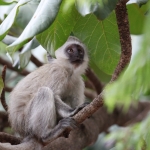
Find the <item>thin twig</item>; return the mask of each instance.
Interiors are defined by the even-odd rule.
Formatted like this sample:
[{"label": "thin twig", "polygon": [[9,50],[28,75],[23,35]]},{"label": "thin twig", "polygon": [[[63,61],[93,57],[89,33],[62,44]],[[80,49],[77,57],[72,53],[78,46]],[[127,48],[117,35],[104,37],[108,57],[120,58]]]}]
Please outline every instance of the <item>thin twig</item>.
[{"label": "thin twig", "polygon": [[103,86],[101,82],[100,82],[98,78],[90,68],[88,68],[86,72],[86,75],[93,84],[96,90],[97,94],[101,93],[102,92]]},{"label": "thin twig", "polygon": [[[5,89],[6,88],[3,88],[0,99],[1,99],[1,101],[3,108],[7,111],[8,110],[8,106],[5,99]],[[3,84],[4,82],[4,87],[5,87],[5,79],[7,66],[5,65],[3,68],[2,74]]]},{"label": "thin twig", "polygon": [[44,64],[41,62],[32,54],[30,60],[38,67],[42,66]]},{"label": "thin twig", "polygon": [[85,89],[84,94],[85,96],[91,100],[95,98],[97,95],[98,94],[94,91],[89,89]]},{"label": "thin twig", "polygon": [[30,72],[26,70],[21,71],[21,72],[13,67],[11,63],[5,60],[1,57],[0,58],[0,64],[5,65],[7,65],[7,69],[8,67],[9,69],[14,71],[24,76],[28,75]]},{"label": "thin twig", "polygon": [[93,84],[90,80],[86,80],[85,82],[84,80],[85,86],[85,87],[90,89],[95,90],[95,88]]},{"label": "thin twig", "polygon": [[14,89],[13,88],[6,86],[5,85],[4,89],[6,92],[10,92]]}]

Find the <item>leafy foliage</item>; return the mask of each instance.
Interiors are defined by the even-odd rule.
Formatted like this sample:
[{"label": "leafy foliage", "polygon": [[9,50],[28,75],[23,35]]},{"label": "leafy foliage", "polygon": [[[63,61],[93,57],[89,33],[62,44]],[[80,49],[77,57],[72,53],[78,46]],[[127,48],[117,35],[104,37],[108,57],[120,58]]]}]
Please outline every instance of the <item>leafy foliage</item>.
[{"label": "leafy foliage", "polygon": [[[20,24],[21,28],[25,28],[22,33],[21,36],[8,47],[7,50],[11,57],[14,53],[14,52],[24,45],[29,40],[34,36],[41,32],[43,32],[37,36],[38,40],[43,47],[54,56],[54,51],[64,43],[67,39],[70,34],[73,34],[79,38],[83,41],[89,50],[90,57],[91,63],[90,62],[92,69],[96,68],[100,71],[101,70],[107,74],[112,74],[116,65],[117,65],[120,55],[120,45],[117,26],[116,22],[115,13],[111,12],[115,7],[117,0],[113,0],[103,1],[104,0],[85,1],[71,0],[68,2],[67,0],[63,0],[60,6],[61,1],[59,0],[52,3],[52,1],[46,1],[24,0],[20,0],[18,3],[3,22],[0,27],[1,39],[6,35],[13,24],[14,23]],[[136,4],[128,5],[131,34],[132,33],[137,34],[141,34],[145,18],[143,10],[139,8]],[[28,52],[23,56],[27,55],[26,63],[21,67],[25,67],[30,56]],[[29,11],[29,12],[25,11],[30,7],[34,7],[33,12]],[[107,17],[105,20],[101,21],[95,18],[94,13],[99,19]],[[82,14],[86,17],[81,16],[77,11],[78,10]],[[28,13],[31,14],[23,16],[24,13]],[[135,26],[138,19],[139,24]],[[97,16],[97,12],[101,16]],[[81,9],[85,7],[87,9]],[[88,14],[93,12],[94,14]],[[58,15],[56,15],[58,11]]]},{"label": "leafy foliage", "polygon": [[[80,16],[75,9],[74,5],[70,5],[69,9],[66,9],[69,11],[63,11],[66,6],[66,3],[64,2],[61,7],[58,15],[55,21],[50,28],[41,34],[37,36],[37,38],[44,48],[48,50],[51,54],[54,54],[54,51],[64,43],[71,32],[83,42],[88,47],[90,56],[93,61],[98,67],[98,68],[102,70],[108,74],[111,74],[113,71],[118,62],[120,54],[120,46],[117,27],[116,22],[115,13],[113,12],[106,20],[102,21],[97,20],[95,16],[91,14],[84,17]],[[96,38],[99,37],[99,39]],[[65,18],[65,23],[64,21]],[[100,49],[98,48],[101,47]]]},{"label": "leafy foliage", "polygon": [[23,32],[17,40],[8,47],[8,51],[10,54],[11,55],[22,46],[31,38],[39,33],[43,31],[54,21],[55,17],[57,14],[61,0],[52,0],[54,1],[44,0],[46,1],[41,1],[36,11],[30,21],[26,27]]},{"label": "leafy foliage", "polygon": [[[114,130],[113,129],[107,137],[106,135],[106,140],[115,141],[114,144],[113,150],[128,150],[132,149],[139,150],[143,149],[144,150],[149,150],[150,148],[149,138],[150,136],[150,121],[149,117],[150,117],[149,115],[142,123],[136,124],[131,127],[123,128],[118,128]],[[127,143],[129,144],[126,144]]]},{"label": "leafy foliage", "polygon": [[[120,46],[117,27],[116,20],[114,11],[105,21],[97,20],[93,14],[86,15],[88,16],[83,17],[78,13],[75,7],[75,0],[68,1],[64,0],[61,5],[60,10],[59,7],[60,1],[55,1],[52,6],[50,1],[41,1],[38,6],[38,7],[31,20],[30,21],[31,15],[27,18],[21,16],[25,10],[29,5],[33,4],[37,5],[34,0],[21,0],[15,7],[13,13],[11,12],[6,19],[5,19],[0,27],[0,31],[4,33],[1,37],[2,39],[6,35],[8,31],[14,22],[16,18],[18,23],[24,28],[26,23],[27,25],[23,31],[20,37],[14,42],[8,46],[7,50],[10,56],[12,56],[16,50],[17,50],[25,44],[31,38],[41,32],[43,32],[36,37],[43,47],[49,52],[53,55],[55,50],[63,44],[71,33],[79,38],[87,45],[91,59],[91,64],[95,64],[98,69],[108,74],[112,74],[117,63],[118,63],[120,52]],[[106,16],[112,11],[117,1],[109,1],[108,2],[98,1],[92,2],[92,5],[99,6],[104,9],[105,7],[110,8],[105,10]],[[9,18],[12,22],[8,27],[3,28],[7,22]],[[58,9],[59,9],[58,15],[52,25],[47,29],[47,28],[54,19],[57,13]],[[19,11],[18,15],[16,16],[19,7],[22,3],[24,4]],[[49,16],[50,12],[51,11],[52,16]],[[76,4],[80,2],[76,0]],[[14,19],[10,19],[9,15],[10,16]],[[20,65],[25,67],[27,65]],[[29,58],[30,54],[26,57]],[[85,0],[83,4],[87,2]],[[50,9],[51,6],[54,9]],[[102,15],[102,9],[100,13]],[[99,39],[96,37],[99,36]],[[44,32],[41,31],[45,30]]]},{"label": "leafy foliage", "polygon": [[66,41],[77,21],[79,17],[79,15],[75,8],[74,3],[74,1],[70,1],[70,3],[67,3],[67,0],[64,0],[62,3],[57,16],[53,24],[46,30],[37,36],[38,41],[39,41],[44,48],[52,55],[54,56],[54,51],[62,45],[63,45],[65,41]]},{"label": "leafy foliage", "polygon": [[20,0],[16,6],[14,7],[9,15],[5,20],[5,22],[4,20],[0,26],[0,40],[1,40],[5,37],[8,32],[8,31],[13,24],[15,20],[16,16],[18,12],[18,10],[20,6],[25,4],[31,0]]}]

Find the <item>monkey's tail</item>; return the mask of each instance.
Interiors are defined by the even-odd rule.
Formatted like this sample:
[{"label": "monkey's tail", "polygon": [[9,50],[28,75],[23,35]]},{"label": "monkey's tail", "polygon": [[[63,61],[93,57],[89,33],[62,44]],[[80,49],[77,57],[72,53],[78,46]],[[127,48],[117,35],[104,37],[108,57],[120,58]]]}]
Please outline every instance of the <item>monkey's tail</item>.
[{"label": "monkey's tail", "polygon": [[3,67],[2,74],[2,78],[4,85],[0,98],[3,108],[7,111],[8,110],[8,106],[5,99],[5,79],[7,66],[6,65]]}]

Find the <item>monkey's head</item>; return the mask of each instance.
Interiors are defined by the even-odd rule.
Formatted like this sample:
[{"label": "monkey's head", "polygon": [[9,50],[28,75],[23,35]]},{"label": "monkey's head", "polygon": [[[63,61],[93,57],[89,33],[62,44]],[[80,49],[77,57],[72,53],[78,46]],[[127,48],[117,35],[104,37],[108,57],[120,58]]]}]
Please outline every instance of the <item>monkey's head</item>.
[{"label": "monkey's head", "polygon": [[61,60],[63,59],[68,62],[68,65],[72,65],[74,69],[74,72],[81,74],[84,73],[85,69],[87,68],[89,59],[88,58],[87,50],[84,44],[79,41],[80,40],[75,37],[71,36],[70,36],[65,44],[56,51],[55,54],[57,59],[61,59]]}]

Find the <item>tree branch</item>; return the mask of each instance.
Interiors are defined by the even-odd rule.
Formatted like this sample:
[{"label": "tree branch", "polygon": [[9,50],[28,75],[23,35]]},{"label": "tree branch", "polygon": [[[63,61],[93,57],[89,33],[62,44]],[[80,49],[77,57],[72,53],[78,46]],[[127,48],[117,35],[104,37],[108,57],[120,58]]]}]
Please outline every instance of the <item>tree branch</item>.
[{"label": "tree branch", "polygon": [[[130,106],[130,107],[126,113],[121,110],[123,109],[116,107],[114,110],[112,114],[108,113],[106,108],[104,107],[101,108],[88,119],[84,121],[83,126],[81,125],[79,129],[71,131],[69,138],[64,138],[62,137],[57,139],[42,149],[45,150],[49,150],[49,149],[53,150],[57,150],[59,149],[64,150],[68,149],[75,150],[80,150],[91,144],[95,142],[99,134],[100,133],[106,131],[107,131],[108,128],[114,124],[116,124],[122,126],[126,126],[128,122],[132,122],[132,120],[137,120],[134,123],[138,121],[138,122],[143,120],[146,116],[150,110],[150,102],[139,102],[137,106],[134,105],[134,104]],[[144,115],[138,120],[135,119],[142,113]]]}]

